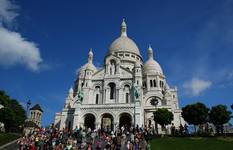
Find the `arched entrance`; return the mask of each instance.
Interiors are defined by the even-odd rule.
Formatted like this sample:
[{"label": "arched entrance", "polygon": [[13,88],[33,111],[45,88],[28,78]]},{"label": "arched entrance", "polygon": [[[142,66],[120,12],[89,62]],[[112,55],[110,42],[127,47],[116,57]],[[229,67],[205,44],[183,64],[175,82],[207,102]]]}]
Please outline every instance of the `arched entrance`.
[{"label": "arched entrance", "polygon": [[95,128],[95,123],[96,119],[94,115],[92,114],[86,114],[84,120],[84,124],[85,128],[88,128],[86,129],[91,128],[93,131]]},{"label": "arched entrance", "polygon": [[114,124],[113,116],[110,114],[106,113],[102,115],[101,124],[101,129],[108,131],[112,130],[110,131],[112,131],[114,127],[113,122]]},{"label": "arched entrance", "polygon": [[132,125],[132,118],[130,114],[128,113],[122,113],[121,115],[120,113],[119,122],[119,127],[126,126],[124,127],[130,128]]}]

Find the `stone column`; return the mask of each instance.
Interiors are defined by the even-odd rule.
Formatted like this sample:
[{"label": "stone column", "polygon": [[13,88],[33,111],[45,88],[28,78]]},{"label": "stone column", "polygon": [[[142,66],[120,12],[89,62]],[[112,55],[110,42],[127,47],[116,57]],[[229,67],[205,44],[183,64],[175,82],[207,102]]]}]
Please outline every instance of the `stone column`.
[{"label": "stone column", "polygon": [[96,122],[95,126],[96,125],[95,127],[97,130],[100,129],[100,125],[101,123],[100,122]]},{"label": "stone column", "polygon": [[60,126],[60,130],[64,128],[66,128],[66,124],[67,114],[67,109],[63,109],[62,113]]},{"label": "stone column", "polygon": [[134,103],[135,107],[134,110],[135,108],[134,112],[134,116],[135,114],[134,118],[134,122],[135,128],[138,124],[139,128],[142,124],[143,126],[143,120],[141,107],[141,103],[139,99],[136,99]]},{"label": "stone column", "polygon": [[79,102],[77,102],[77,107],[75,109],[73,123],[73,129],[75,129],[77,125],[77,127],[80,127],[81,115],[80,117],[81,111],[80,112],[81,103]]},{"label": "stone column", "polygon": [[114,122],[114,129],[113,129],[115,133],[117,126],[119,129],[119,122]]},{"label": "stone column", "polygon": [[119,103],[119,96],[120,98],[119,92],[119,88],[116,88],[116,103]]}]

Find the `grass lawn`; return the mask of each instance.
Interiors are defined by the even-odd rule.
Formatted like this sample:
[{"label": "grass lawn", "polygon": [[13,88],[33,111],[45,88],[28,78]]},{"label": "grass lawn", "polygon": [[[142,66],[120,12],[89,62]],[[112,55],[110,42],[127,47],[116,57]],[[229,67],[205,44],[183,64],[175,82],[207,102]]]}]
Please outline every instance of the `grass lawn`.
[{"label": "grass lawn", "polygon": [[0,146],[1,146],[16,139],[20,137],[20,135],[19,134],[9,133],[0,133]]},{"label": "grass lawn", "polygon": [[226,137],[228,138],[220,137],[207,138],[201,137],[185,138],[169,137],[165,137],[163,138],[154,139],[150,142],[153,150],[233,150],[233,137]]}]

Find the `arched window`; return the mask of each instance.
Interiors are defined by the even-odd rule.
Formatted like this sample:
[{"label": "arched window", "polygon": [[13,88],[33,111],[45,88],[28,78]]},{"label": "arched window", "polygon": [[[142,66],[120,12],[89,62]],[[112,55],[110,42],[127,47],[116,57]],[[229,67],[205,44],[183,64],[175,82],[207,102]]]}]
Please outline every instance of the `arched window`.
[{"label": "arched window", "polygon": [[154,87],[158,86],[156,84],[156,80],[153,80],[154,86]]},{"label": "arched window", "polygon": [[98,102],[99,100],[99,94],[96,94],[96,104],[100,103]]},{"label": "arched window", "polygon": [[97,86],[95,88],[95,94],[96,92],[95,99],[95,104],[99,104],[99,98],[100,92],[100,88],[101,87]]},{"label": "arched window", "polygon": [[164,82],[162,81],[160,81],[160,87],[163,88],[164,86]]},{"label": "arched window", "polygon": [[145,86],[145,89],[147,87],[146,84],[146,82],[144,82]]},{"label": "arched window", "polygon": [[153,82],[154,81],[150,80],[150,87],[153,87]]},{"label": "arched window", "polygon": [[130,91],[130,86],[129,85],[125,85],[124,87],[125,97],[125,102],[127,103],[131,102],[128,100],[130,99],[129,95]]},{"label": "arched window", "polygon": [[129,103],[129,93],[126,93],[126,103]]},{"label": "arched window", "polygon": [[115,89],[116,87],[114,83],[109,83],[110,91],[110,99],[115,99]]}]

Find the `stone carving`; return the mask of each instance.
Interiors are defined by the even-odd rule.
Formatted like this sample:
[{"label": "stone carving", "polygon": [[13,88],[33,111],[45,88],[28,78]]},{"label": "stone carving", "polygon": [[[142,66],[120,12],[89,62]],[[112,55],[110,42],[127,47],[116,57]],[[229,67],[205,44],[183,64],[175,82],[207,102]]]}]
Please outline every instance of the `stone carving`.
[{"label": "stone carving", "polygon": [[140,96],[140,90],[139,85],[138,87],[135,83],[133,88],[134,90],[134,95],[137,100]]}]

